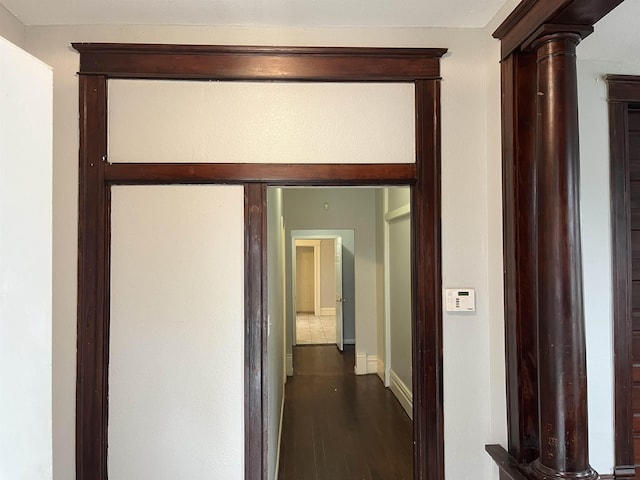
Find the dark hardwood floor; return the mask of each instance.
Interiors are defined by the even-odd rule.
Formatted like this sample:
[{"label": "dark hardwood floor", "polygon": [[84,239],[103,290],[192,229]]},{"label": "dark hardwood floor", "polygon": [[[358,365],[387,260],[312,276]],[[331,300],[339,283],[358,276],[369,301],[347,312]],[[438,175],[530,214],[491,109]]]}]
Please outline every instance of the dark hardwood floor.
[{"label": "dark hardwood floor", "polygon": [[413,478],[412,465],[412,423],[394,396],[383,384],[377,375],[355,376],[354,371],[355,358],[353,346],[346,346],[343,354],[334,346],[294,346],[294,376],[287,381],[285,392],[285,402],[279,472],[279,480],[409,480]]}]

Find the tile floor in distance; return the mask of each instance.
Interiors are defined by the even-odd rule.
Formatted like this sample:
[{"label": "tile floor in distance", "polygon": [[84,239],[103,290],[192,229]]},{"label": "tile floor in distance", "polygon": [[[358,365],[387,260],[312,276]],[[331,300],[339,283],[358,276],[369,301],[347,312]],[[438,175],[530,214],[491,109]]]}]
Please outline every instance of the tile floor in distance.
[{"label": "tile floor in distance", "polygon": [[318,316],[308,313],[302,313],[298,312],[296,316],[296,345],[323,344],[336,344],[336,321],[335,316],[326,315]]}]

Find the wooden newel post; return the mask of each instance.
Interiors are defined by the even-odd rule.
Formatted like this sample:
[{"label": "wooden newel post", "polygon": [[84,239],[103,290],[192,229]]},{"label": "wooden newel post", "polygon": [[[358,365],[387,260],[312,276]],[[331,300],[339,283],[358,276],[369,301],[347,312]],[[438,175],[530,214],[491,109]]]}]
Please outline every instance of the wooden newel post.
[{"label": "wooden newel post", "polygon": [[589,465],[588,438],[587,384],[583,300],[579,202],[579,160],[576,49],[581,37],[574,33],[554,33],[540,38],[532,44],[537,56],[537,234],[538,256],[538,380],[539,384],[540,456],[531,466],[533,477],[540,479],[599,479],[598,474]]}]

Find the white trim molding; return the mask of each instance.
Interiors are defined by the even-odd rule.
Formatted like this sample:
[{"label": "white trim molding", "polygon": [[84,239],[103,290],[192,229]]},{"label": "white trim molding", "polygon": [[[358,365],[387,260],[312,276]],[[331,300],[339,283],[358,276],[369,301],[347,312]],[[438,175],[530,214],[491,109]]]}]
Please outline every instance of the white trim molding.
[{"label": "white trim molding", "polygon": [[378,360],[377,356],[373,355],[368,355],[367,358],[367,374],[376,374],[377,372]]},{"label": "white trim molding", "polygon": [[281,405],[280,418],[278,435],[277,444],[277,452],[274,478],[278,479],[279,475],[280,457],[281,448],[282,432],[283,426],[284,410],[285,402],[284,389],[283,392]]},{"label": "white trim molding", "polygon": [[366,352],[356,352],[355,358],[356,362],[355,367],[355,375],[363,375],[367,374],[367,357]]},{"label": "white trim molding", "polygon": [[334,307],[321,307],[320,310],[320,315],[323,316],[335,316],[336,314],[336,308]]},{"label": "white trim molding", "polygon": [[[381,358],[377,358],[377,365],[376,372],[384,384],[385,383],[386,375],[385,377],[386,371],[386,367],[385,363]],[[389,386],[385,384],[385,388]]]},{"label": "white trim molding", "polygon": [[290,355],[289,352],[286,356],[286,376],[293,376],[293,356],[292,352]]},{"label": "white trim molding", "polygon": [[356,375],[376,374],[378,371],[378,363],[379,361],[377,355],[367,355],[366,352],[356,352],[355,359],[356,360],[355,371]]},{"label": "white trim molding", "polygon": [[410,204],[407,204],[386,213],[385,216],[385,220],[388,222],[399,219],[410,215]]},{"label": "white trim molding", "polygon": [[390,389],[396,397],[409,417],[413,420],[413,401],[412,392],[393,370],[390,370]]}]

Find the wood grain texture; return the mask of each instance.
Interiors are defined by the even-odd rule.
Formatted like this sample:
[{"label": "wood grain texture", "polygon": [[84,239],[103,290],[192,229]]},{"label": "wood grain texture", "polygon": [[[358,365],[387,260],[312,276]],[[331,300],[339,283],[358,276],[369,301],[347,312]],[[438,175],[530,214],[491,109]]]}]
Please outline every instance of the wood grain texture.
[{"label": "wood grain texture", "polygon": [[441,209],[440,120],[440,83],[432,81],[416,81],[416,131],[417,181],[412,193],[411,215],[413,264],[412,283],[414,290],[412,310],[414,318],[412,330],[413,351],[414,421],[414,470],[416,480],[444,480],[443,368],[442,309],[441,225],[440,221]]},{"label": "wood grain texture", "polygon": [[[624,0],[524,0],[514,10],[496,30],[492,36],[501,40],[501,55],[504,59],[529,41],[536,31],[546,24],[568,25],[575,26],[570,29],[565,28],[561,31],[573,33],[581,33],[583,38],[593,31],[591,27]],[[588,27],[584,31],[582,27]]]},{"label": "wood grain texture", "polygon": [[80,92],[79,209],[78,277],[77,387],[76,392],[76,479],[81,480],[90,480],[106,478],[108,402],[108,343],[103,339],[108,338],[109,324],[109,221],[110,190],[105,186],[103,157],[106,152],[106,78],[102,76],[81,76],[79,80]]},{"label": "wood grain texture", "polygon": [[535,133],[536,112],[535,107],[536,86],[535,79],[536,63],[534,54],[523,52],[515,52],[502,62],[503,100],[502,108],[503,130],[503,245],[505,268],[505,312],[508,436],[509,455],[520,462],[529,463],[539,456],[538,427],[537,314],[537,281],[536,156]]},{"label": "wood grain texture", "polygon": [[[554,306],[548,293],[539,292],[540,283],[531,281],[544,269],[543,278],[556,277],[554,281],[574,282],[569,288],[567,304],[576,305],[581,299],[581,288],[575,284],[576,272],[571,272],[567,278],[563,272],[550,273],[555,267],[547,259],[540,266],[539,249],[532,249],[529,240],[531,234],[541,238],[538,217],[539,182],[529,182],[539,175],[538,160],[548,162],[557,155],[566,159],[565,146],[547,130],[548,138],[538,143],[540,155],[531,150],[531,135],[540,133],[539,125],[520,128],[532,119],[531,112],[536,112],[538,87],[531,90],[532,78],[539,74],[539,68],[524,60],[541,35],[575,33],[580,38],[590,33],[595,23],[623,0],[523,0],[493,34],[501,41],[502,77],[503,215],[505,283],[505,321],[509,452],[520,467],[527,466],[540,444],[545,443],[549,455],[549,442],[563,444],[555,435],[555,428],[563,423],[565,415],[573,416],[567,429],[576,432],[576,411],[586,409],[586,395],[579,393],[570,406],[557,405],[548,409],[547,401],[556,402],[553,392],[542,391],[539,403],[547,405],[547,411],[541,425],[533,426],[531,420],[540,416],[538,404],[531,400],[530,393],[540,385],[565,385],[564,372],[556,371],[548,364],[535,375],[537,348],[525,323],[518,323],[526,316],[531,323],[541,317],[540,311],[527,310],[525,295],[533,296],[535,304],[543,295],[542,308],[546,318],[554,308],[564,309],[560,301]],[[552,190],[544,192],[550,202],[561,199],[558,215],[570,225],[565,253],[572,258],[580,258],[580,245],[573,242],[579,229],[576,219],[575,198],[570,199],[570,205],[565,204],[566,197],[557,197]],[[574,365],[584,349],[582,320],[575,325],[567,321],[568,337],[570,363]],[[549,103],[549,118],[557,114],[562,120],[558,124],[560,136],[568,134],[562,115],[575,99],[561,94]],[[568,462],[573,468],[589,454],[586,443],[575,450],[555,452],[555,462]],[[540,478],[555,478],[557,471],[540,469],[535,475]],[[585,382],[581,368],[572,368],[571,378],[579,377],[580,386]],[[567,314],[581,318],[581,306],[569,306]],[[552,71],[552,77],[565,78],[568,72],[562,67]],[[543,320],[542,330],[547,334],[553,328],[552,319]],[[500,478],[511,478],[510,473],[497,461],[501,469]],[[557,416],[549,428],[548,415],[552,412]],[[596,473],[587,468],[585,473],[588,479]],[[572,186],[561,194],[573,195]],[[577,142],[570,141],[571,147],[577,151]],[[554,179],[549,177],[547,187],[552,187]],[[559,184],[566,183],[566,178],[557,178]],[[575,403],[584,403],[576,410]],[[580,415],[585,426],[587,418]],[[573,473],[568,472],[566,478],[572,478]],[[530,253],[533,259],[522,256]],[[548,224],[542,234],[547,235]],[[543,241],[545,252],[548,245]],[[586,434],[581,441],[586,442]]]},{"label": "wood grain texture", "polygon": [[608,87],[608,98],[610,102],[635,103],[639,102],[638,91],[640,87],[640,76],[624,75],[606,75],[605,77]]},{"label": "wood grain texture", "polygon": [[538,309],[538,359],[540,434],[540,457],[531,465],[535,478],[567,478],[596,479],[599,475],[589,466],[586,356],[582,277],[582,260],[580,228],[578,110],[576,58],[575,53],[580,37],[572,32],[544,36],[534,44],[537,56],[537,175]]},{"label": "wood grain texture", "polygon": [[424,48],[408,49],[317,47],[250,47],[228,46],[129,44],[94,44],[74,43],[73,47],[81,53],[80,72],[87,74],[102,74],[114,78],[217,79],[223,80],[350,81],[404,81],[411,82],[417,79],[435,79],[440,77],[439,59],[447,49],[428,49]]},{"label": "wood grain texture", "polygon": [[266,244],[267,238],[266,215],[266,184],[255,183],[245,185],[245,340],[245,386],[245,480],[257,479],[256,472],[268,472],[267,457],[267,433],[268,429],[266,399],[268,389],[263,371],[267,368],[266,338],[267,334],[266,304],[267,292],[267,263]]},{"label": "wood grain texture", "polygon": [[500,480],[530,480],[530,478],[521,467],[521,462],[518,461],[507,452],[501,445],[492,444],[485,446],[485,449],[500,469]]},{"label": "wood grain texture", "polygon": [[279,475],[279,480],[334,479],[398,480],[413,479],[412,444],[412,422],[390,390],[386,389],[377,375],[355,375],[355,346],[346,345],[342,354],[335,346],[309,346],[293,347],[295,376],[288,378],[286,387]]},{"label": "wood grain texture", "polygon": [[630,126],[629,117],[630,102],[640,102],[640,77],[608,75],[606,79],[608,86],[610,138],[610,173],[612,236],[613,320],[614,353],[615,453],[616,474],[621,471],[620,478],[633,478],[636,470],[635,466],[638,462],[635,455],[633,393],[633,385],[640,380],[640,371],[634,367],[634,354],[633,330],[640,330],[640,315],[633,313],[635,295],[640,289],[633,287],[634,271],[639,268],[633,260],[633,243],[634,217],[638,216],[633,193],[640,190],[633,188],[632,180],[637,174],[631,164],[629,141]]},{"label": "wood grain texture", "polygon": [[105,165],[105,179],[114,184],[149,184],[178,183],[191,184],[267,182],[271,185],[346,185],[372,185],[411,184],[415,181],[416,164],[211,164],[207,163],[187,164],[117,163]]}]

